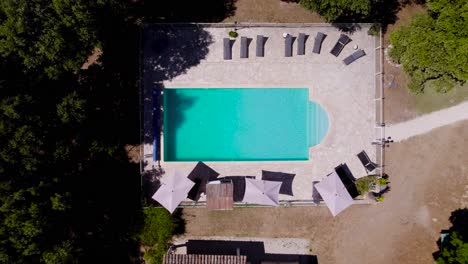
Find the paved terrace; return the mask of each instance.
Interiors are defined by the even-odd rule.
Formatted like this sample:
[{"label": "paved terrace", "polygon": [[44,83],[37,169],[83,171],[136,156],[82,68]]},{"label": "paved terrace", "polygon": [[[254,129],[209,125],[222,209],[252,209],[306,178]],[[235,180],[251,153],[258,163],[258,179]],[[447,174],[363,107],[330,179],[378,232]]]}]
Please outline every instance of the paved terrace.
[{"label": "paved terrace", "polygon": [[[271,24],[259,26],[238,27],[239,36],[233,45],[233,59],[229,61],[223,60],[223,40],[233,28],[221,25],[203,26],[186,26],[152,25],[145,28],[143,36],[144,88],[144,169],[148,170],[158,165],[152,159],[153,150],[152,141],[152,106],[151,91],[152,87],[177,88],[214,87],[273,88],[309,88],[309,99],[320,104],[328,111],[330,127],[327,135],[320,145],[310,148],[309,161],[239,162],[205,162],[223,176],[241,175],[261,177],[261,170],[279,171],[296,174],[293,186],[294,197],[280,195],[280,200],[310,200],[312,192],[312,181],[319,181],[341,164],[346,163],[356,178],[363,177],[366,173],[356,156],[363,149],[375,161],[376,149],[371,143],[376,137],[374,126],[376,121],[375,112],[375,37],[367,35],[368,26],[362,26],[362,29],[349,34],[352,41],[346,46],[338,57],[333,56],[330,51],[341,33],[337,28],[327,25],[307,25]],[[306,55],[297,56],[297,39],[293,46],[293,57],[284,58],[284,39],[281,35],[285,32],[297,37],[300,32],[309,35],[306,45]],[[166,172],[176,169],[188,174],[197,162],[161,162],[161,166]],[[353,52],[354,44],[368,54],[346,67],[341,61]],[[268,38],[265,47],[265,57],[259,59],[255,55],[255,45],[256,35],[263,35]],[[249,58],[240,60],[240,36],[245,36],[253,39],[249,47]],[[321,55],[311,53],[316,32],[322,32],[327,34],[322,46]]]}]

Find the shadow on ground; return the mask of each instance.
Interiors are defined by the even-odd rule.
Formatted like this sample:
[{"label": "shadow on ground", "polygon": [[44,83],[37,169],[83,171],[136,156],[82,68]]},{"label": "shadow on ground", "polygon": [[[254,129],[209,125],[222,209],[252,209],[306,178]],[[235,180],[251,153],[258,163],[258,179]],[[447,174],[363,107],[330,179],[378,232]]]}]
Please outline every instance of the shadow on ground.
[{"label": "shadow on ground", "polygon": [[154,22],[219,22],[228,17],[234,15],[235,9],[235,4],[236,0],[199,0],[195,1],[173,0],[171,1],[136,1],[132,13],[143,19],[144,21],[149,23]]},{"label": "shadow on ground", "polygon": [[290,254],[274,254],[266,253],[264,243],[259,241],[235,241],[213,240],[188,240],[185,245],[178,245],[177,247],[185,246],[187,249],[187,254],[221,255],[242,255],[247,256],[247,262],[254,264],[267,263],[289,263],[310,264],[314,264],[318,263],[316,256],[312,255]]}]

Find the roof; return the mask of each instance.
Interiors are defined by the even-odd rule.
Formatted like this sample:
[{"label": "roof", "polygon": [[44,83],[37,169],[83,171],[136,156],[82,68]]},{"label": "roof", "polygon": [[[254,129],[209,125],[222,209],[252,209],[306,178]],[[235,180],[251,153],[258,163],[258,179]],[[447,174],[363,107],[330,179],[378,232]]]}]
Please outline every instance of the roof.
[{"label": "roof", "polygon": [[163,264],[203,264],[246,264],[247,260],[246,256],[222,255],[194,255],[172,254],[165,254],[163,260]]}]

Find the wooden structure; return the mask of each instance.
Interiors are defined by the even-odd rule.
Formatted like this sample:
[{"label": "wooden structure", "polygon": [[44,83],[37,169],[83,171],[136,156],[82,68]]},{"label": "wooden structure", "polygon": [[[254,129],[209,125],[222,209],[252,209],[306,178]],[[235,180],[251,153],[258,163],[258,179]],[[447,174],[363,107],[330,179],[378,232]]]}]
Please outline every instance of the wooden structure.
[{"label": "wooden structure", "polygon": [[163,264],[247,264],[247,256],[223,255],[199,255],[191,254],[187,255],[181,254],[166,254],[163,258]]},{"label": "wooden structure", "polygon": [[233,186],[232,182],[221,182],[217,183],[213,182],[206,185],[206,205],[208,209],[213,210],[232,210],[233,206]]}]

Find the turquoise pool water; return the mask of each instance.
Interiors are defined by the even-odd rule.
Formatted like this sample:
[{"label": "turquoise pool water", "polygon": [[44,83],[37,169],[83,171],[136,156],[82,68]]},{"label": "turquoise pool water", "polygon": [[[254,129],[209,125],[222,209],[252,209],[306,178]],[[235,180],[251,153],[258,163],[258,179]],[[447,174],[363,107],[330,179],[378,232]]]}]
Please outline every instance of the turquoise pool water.
[{"label": "turquoise pool water", "polygon": [[164,89],[164,161],[242,161],[305,160],[309,159],[309,147],[319,144],[328,130],[328,115],[322,107],[314,102],[309,102],[308,88],[228,88],[211,88],[207,89],[199,88]]}]

